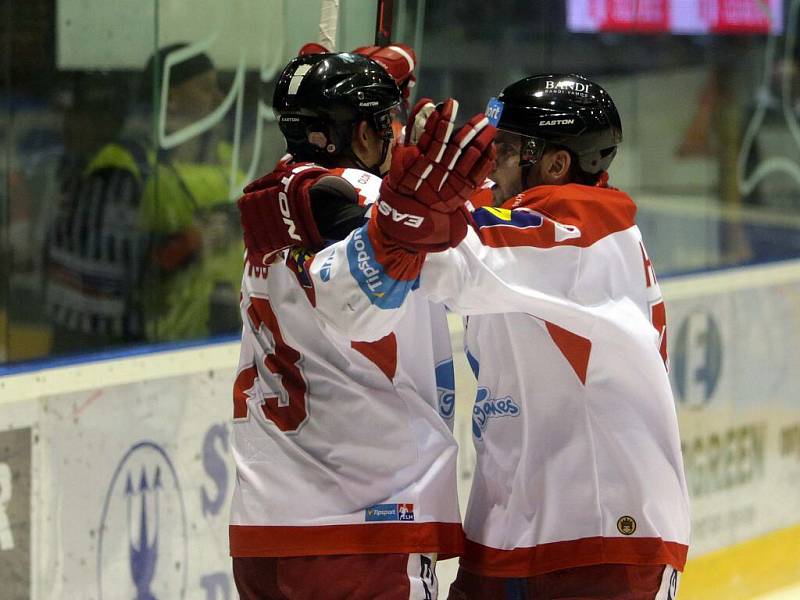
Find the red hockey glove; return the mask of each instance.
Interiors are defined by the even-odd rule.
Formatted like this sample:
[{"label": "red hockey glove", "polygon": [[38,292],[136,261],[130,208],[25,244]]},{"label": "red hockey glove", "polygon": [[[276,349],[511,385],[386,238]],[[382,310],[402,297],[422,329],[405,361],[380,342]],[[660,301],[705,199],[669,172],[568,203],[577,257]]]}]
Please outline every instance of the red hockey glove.
[{"label": "red hockey glove", "polygon": [[416,145],[422,136],[428,119],[437,108],[431,98],[421,98],[410,111],[407,123],[404,128],[404,136],[401,142],[405,145]]},{"label": "red hockey glove", "polygon": [[481,185],[493,167],[495,154],[493,140],[496,131],[483,114],[476,115],[454,134],[454,123],[459,104],[450,98],[433,110],[429,108],[430,100],[422,100],[415,106],[407,126],[407,139],[416,143],[394,147],[390,172],[382,181],[380,198],[377,204],[377,224],[385,234],[407,249],[418,251],[440,251],[458,244],[465,237],[470,217],[463,207],[475,189]]},{"label": "red hockey glove", "polygon": [[318,43],[314,42],[310,42],[303,45],[298,52],[298,56],[302,56],[312,54],[327,53],[332,52],[324,46]]},{"label": "red hockey glove", "polygon": [[310,194],[311,187],[327,176],[332,177],[326,169],[310,165],[295,164],[290,166],[280,162],[276,170],[245,186],[243,196],[237,201],[248,259],[253,265],[269,262],[270,257],[284,248],[301,245],[315,251],[323,246],[323,241],[313,217]]},{"label": "red hockey glove", "polygon": [[356,48],[353,52],[367,57],[379,63],[393,78],[401,90],[404,100],[407,100],[410,94],[410,89],[414,86],[416,78],[413,72],[417,63],[416,53],[410,46],[397,43],[385,47],[375,46],[368,46]]}]

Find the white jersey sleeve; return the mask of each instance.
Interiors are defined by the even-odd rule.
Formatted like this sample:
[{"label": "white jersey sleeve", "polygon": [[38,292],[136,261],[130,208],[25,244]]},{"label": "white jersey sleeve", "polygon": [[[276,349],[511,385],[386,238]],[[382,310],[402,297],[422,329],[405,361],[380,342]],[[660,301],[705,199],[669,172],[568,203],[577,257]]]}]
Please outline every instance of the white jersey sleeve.
[{"label": "white jersey sleeve", "polygon": [[[371,223],[352,233],[350,237],[320,253],[310,269],[311,277],[332,291],[320,296],[318,311],[324,321],[347,335],[377,340],[392,329],[403,314],[405,297],[417,291],[463,315],[517,312],[530,313],[557,324],[561,323],[585,337],[589,336],[610,306],[599,301],[608,293],[625,304],[617,309],[642,310],[649,304],[643,297],[629,304],[624,278],[640,273],[643,262],[628,264],[629,272],[621,274],[611,271],[600,251],[586,252],[585,241],[596,241],[588,233],[525,208],[513,209],[478,209],[474,214],[479,230],[470,229],[465,239],[457,248],[424,257],[383,245],[379,233]],[[548,237],[554,241],[548,245],[536,246],[536,241]],[[629,235],[641,237],[634,225]]]}]

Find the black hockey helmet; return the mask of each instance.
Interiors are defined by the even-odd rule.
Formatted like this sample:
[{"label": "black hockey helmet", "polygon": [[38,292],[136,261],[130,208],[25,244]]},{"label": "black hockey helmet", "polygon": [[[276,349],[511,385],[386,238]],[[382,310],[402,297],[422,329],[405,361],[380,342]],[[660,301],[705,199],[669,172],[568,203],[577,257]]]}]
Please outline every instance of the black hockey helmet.
[{"label": "black hockey helmet", "polygon": [[593,175],[607,170],[616,154],[616,147],[622,140],[622,126],[618,112],[609,94],[597,84],[579,75],[543,74],[528,77],[504,88],[498,97],[490,99],[486,112],[489,119],[498,129],[515,133],[526,138],[521,150],[521,165],[530,165],[540,159],[546,144],[561,146],[571,151],[578,159],[579,166],[585,173]]},{"label": "black hockey helmet", "polygon": [[[289,152],[305,160],[318,160],[324,164],[330,158],[343,154],[360,161],[354,156],[350,147],[353,126],[361,120],[366,120],[384,139],[383,155],[378,165],[383,162],[392,140],[392,111],[401,102],[401,93],[395,82],[383,67],[371,59],[353,53],[327,53],[299,56],[291,60],[280,75],[273,95],[273,108],[278,117],[280,129],[286,139]],[[367,170],[374,170],[365,166],[360,165]]]}]

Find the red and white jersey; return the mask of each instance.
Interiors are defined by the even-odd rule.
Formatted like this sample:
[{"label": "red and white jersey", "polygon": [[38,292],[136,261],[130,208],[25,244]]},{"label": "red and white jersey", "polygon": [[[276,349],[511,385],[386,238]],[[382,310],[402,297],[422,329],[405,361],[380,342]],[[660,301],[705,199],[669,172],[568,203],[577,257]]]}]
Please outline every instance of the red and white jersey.
[{"label": "red and white jersey", "polygon": [[[536,187],[510,200],[504,208],[482,208],[473,213],[477,226],[456,249],[427,256],[418,288],[406,296],[425,295],[467,316],[466,349],[479,383],[472,417],[477,463],[465,524],[467,545],[462,564],[469,571],[488,576],[523,577],[576,566],[604,563],[667,564],[683,569],[689,542],[689,509],[675,408],[666,370],[666,317],[658,283],[634,219],[636,208],[629,196],[611,189],[571,185]],[[337,293],[326,294],[316,309],[342,332],[369,337],[382,336],[412,305],[388,306],[372,298],[362,276],[336,278]],[[366,227],[383,268],[413,275],[415,265],[407,256],[385,244],[377,227]],[[331,269],[344,257],[331,259]]]},{"label": "red and white jersey", "polygon": [[[237,471],[229,531],[231,556],[293,556],[365,553],[423,553],[460,554],[463,549],[463,535],[456,491],[456,443],[451,433],[453,390],[452,357],[444,307],[417,295],[395,329],[377,341],[365,342],[335,332],[316,317],[315,290],[309,275],[310,263],[318,261],[324,274],[328,252],[314,256],[302,249],[290,249],[268,266],[246,264],[241,291],[242,345],[234,392],[233,448]],[[341,174],[355,184],[367,203],[375,199],[373,175],[350,168]]]}]

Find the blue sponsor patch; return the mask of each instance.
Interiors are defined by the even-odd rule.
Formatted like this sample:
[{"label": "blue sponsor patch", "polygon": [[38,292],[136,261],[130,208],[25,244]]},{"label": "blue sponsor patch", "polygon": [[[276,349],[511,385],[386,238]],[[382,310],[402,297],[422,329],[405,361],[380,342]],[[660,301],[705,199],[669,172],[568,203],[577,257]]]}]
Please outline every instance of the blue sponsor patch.
[{"label": "blue sponsor patch", "polygon": [[489,420],[493,418],[516,417],[520,412],[520,408],[510,396],[499,398],[492,398],[491,390],[484,387],[479,387],[477,391],[476,400],[473,409],[472,427],[475,438],[480,440],[488,425]]},{"label": "blue sponsor patch", "polygon": [[473,217],[479,228],[498,226],[508,226],[520,228],[539,227],[543,224],[543,217],[538,213],[525,209],[517,209],[513,210],[501,208],[489,207],[483,207],[473,212]]},{"label": "blue sponsor patch", "polygon": [[446,420],[451,420],[454,414],[455,400],[455,379],[453,361],[452,359],[438,363],[435,369],[435,374],[438,396],[438,408],[440,416]]},{"label": "blue sponsor patch", "polygon": [[331,273],[331,268],[334,258],[334,254],[330,254],[325,260],[320,268],[320,279],[324,282],[329,282]]},{"label": "blue sponsor patch", "polygon": [[487,106],[485,110],[485,114],[489,121],[493,126],[497,127],[504,108],[504,103],[495,97],[491,97],[488,102]]},{"label": "blue sponsor patch", "polygon": [[365,509],[365,522],[392,521],[414,521],[414,505],[411,503],[398,503],[394,504],[380,504],[369,507]]},{"label": "blue sponsor patch", "polygon": [[367,224],[352,233],[347,244],[347,255],[350,272],[372,304],[384,309],[394,309],[400,307],[408,294],[419,286],[419,277],[413,280],[398,281],[385,273],[382,266],[376,259],[375,252],[367,233]]}]

